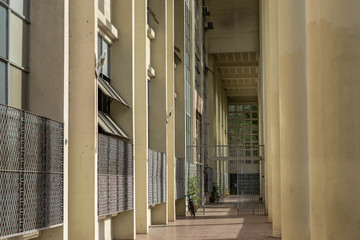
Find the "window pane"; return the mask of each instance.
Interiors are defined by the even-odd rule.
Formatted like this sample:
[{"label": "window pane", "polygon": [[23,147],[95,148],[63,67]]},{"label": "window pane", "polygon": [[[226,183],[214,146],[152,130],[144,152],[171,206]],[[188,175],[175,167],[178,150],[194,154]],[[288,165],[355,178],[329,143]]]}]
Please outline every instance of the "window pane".
[{"label": "window pane", "polygon": [[27,17],[28,17],[27,10],[28,6],[27,5],[28,0],[10,0],[10,5],[11,9],[15,10],[18,13]]},{"label": "window pane", "polygon": [[229,107],[229,111],[235,111],[235,106],[234,105],[230,105]]},{"label": "window pane", "polygon": [[244,111],[250,111],[250,105],[245,105],[244,107]]},{"label": "window pane", "polygon": [[9,88],[10,100],[9,105],[16,108],[22,109],[26,109],[27,94],[26,75],[24,72],[14,67],[10,67],[10,77],[9,81],[10,89]]},{"label": "window pane", "polygon": [[5,63],[0,61],[0,103],[5,104],[6,104],[6,65]]},{"label": "window pane", "polygon": [[110,73],[109,75],[109,64],[110,58],[109,60],[110,52],[109,46],[103,39],[102,48],[102,53],[106,51],[105,50],[107,51],[106,58],[103,66],[102,73],[107,76],[109,77]]},{"label": "window pane", "polygon": [[8,3],[8,0],[0,0],[1,1],[7,3]]},{"label": "window pane", "polygon": [[27,68],[27,33],[28,25],[15,15],[14,14],[10,14],[10,43],[9,41],[10,47],[10,60],[19,65],[23,67]]},{"label": "window pane", "polygon": [[241,105],[237,105],[236,107],[237,111],[243,111],[243,106]]},{"label": "window pane", "polygon": [[7,10],[3,7],[0,6],[0,56],[6,58],[7,58],[6,50],[7,48],[7,33],[6,29],[7,21]]}]

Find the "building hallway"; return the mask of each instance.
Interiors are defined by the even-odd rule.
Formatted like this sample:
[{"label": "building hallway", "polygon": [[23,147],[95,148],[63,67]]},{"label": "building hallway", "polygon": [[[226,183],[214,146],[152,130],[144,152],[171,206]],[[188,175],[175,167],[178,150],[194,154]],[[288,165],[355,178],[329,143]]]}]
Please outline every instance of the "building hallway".
[{"label": "building hallway", "polygon": [[252,215],[246,216],[236,215],[236,195],[225,198],[224,203],[211,204],[206,206],[205,214],[203,214],[202,209],[199,210],[195,218],[189,216],[180,218],[176,222],[172,222],[167,225],[152,225],[149,230],[149,234],[138,234],[136,239],[141,240],[169,240],[182,239],[201,240],[205,239],[210,240],[231,240],[235,239],[250,240],[260,240],[275,239],[271,237],[272,231],[271,223],[267,223],[267,216],[256,216]]}]

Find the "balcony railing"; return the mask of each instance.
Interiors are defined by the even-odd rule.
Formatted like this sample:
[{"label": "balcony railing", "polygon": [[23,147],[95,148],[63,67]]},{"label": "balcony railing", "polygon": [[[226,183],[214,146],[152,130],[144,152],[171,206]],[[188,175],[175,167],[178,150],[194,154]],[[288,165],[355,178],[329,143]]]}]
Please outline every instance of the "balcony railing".
[{"label": "balcony railing", "polygon": [[149,154],[148,152],[149,157],[148,174],[148,204],[153,205],[161,203],[166,201],[166,164],[167,166],[166,159],[166,155],[163,153],[157,152],[149,149]]},{"label": "balcony railing", "polygon": [[175,170],[176,178],[176,199],[180,199],[185,197],[185,161],[182,159],[177,158],[176,161],[176,172]]},{"label": "balcony railing", "polygon": [[63,224],[63,124],[46,118],[37,116],[28,112],[0,104],[0,238],[9,237],[32,231]]},{"label": "balcony railing", "polygon": [[101,134],[99,135],[98,176],[98,216],[104,216],[121,212],[133,209],[133,193],[134,189],[133,184],[133,145],[116,138]]}]

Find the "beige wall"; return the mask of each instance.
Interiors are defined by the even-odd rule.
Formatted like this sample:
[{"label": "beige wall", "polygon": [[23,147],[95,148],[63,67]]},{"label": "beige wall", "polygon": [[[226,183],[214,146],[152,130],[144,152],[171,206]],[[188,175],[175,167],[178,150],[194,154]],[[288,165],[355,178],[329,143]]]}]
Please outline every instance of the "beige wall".
[{"label": "beige wall", "polygon": [[259,22],[258,1],[254,0],[243,0],[239,1],[233,0],[224,0],[220,1],[216,0],[209,0],[207,1],[211,14],[210,18],[214,23],[214,30],[208,31],[209,53],[238,52],[252,51],[257,52],[259,51]]},{"label": "beige wall", "polygon": [[64,109],[64,93],[65,70],[68,66],[65,66],[65,58],[64,49],[66,42],[64,27],[65,21],[64,0],[52,2],[44,0],[31,1],[31,20],[30,43],[31,54],[30,55],[30,66],[31,72],[29,75],[29,110],[34,113],[59,121],[63,121]]}]

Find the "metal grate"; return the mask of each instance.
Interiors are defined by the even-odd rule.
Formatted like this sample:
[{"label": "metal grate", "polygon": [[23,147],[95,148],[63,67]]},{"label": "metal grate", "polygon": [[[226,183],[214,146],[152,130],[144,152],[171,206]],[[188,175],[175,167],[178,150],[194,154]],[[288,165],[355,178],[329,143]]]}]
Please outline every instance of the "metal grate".
[{"label": "metal grate", "polygon": [[185,197],[185,161],[182,159],[177,158],[176,161],[176,199],[180,199]]},{"label": "metal grate", "polygon": [[98,142],[99,146],[98,165],[98,215],[103,216],[120,212],[133,209],[133,145],[122,141],[122,140],[101,134],[100,133]]},{"label": "metal grate", "polygon": [[166,163],[166,154],[154,151],[149,149],[149,153],[148,154],[149,158],[148,173],[148,204],[151,205],[158,204],[166,201]]},{"label": "metal grate", "polygon": [[[206,161],[207,165],[204,177],[204,185],[211,193],[212,189],[212,186],[218,186],[221,195],[224,196],[228,193],[236,195],[237,205],[237,211],[239,215],[265,215],[264,194],[264,188],[265,184],[264,179],[263,165],[264,147],[260,145],[225,145],[221,146],[191,146],[191,152],[200,151],[199,148],[205,148],[203,152],[207,151],[208,155]],[[191,165],[188,172],[192,172]],[[191,155],[195,158],[195,154]]]},{"label": "metal grate", "polygon": [[63,124],[55,121],[4,105],[0,105],[0,213],[0,237],[16,235],[28,231],[45,228],[63,223]]}]

